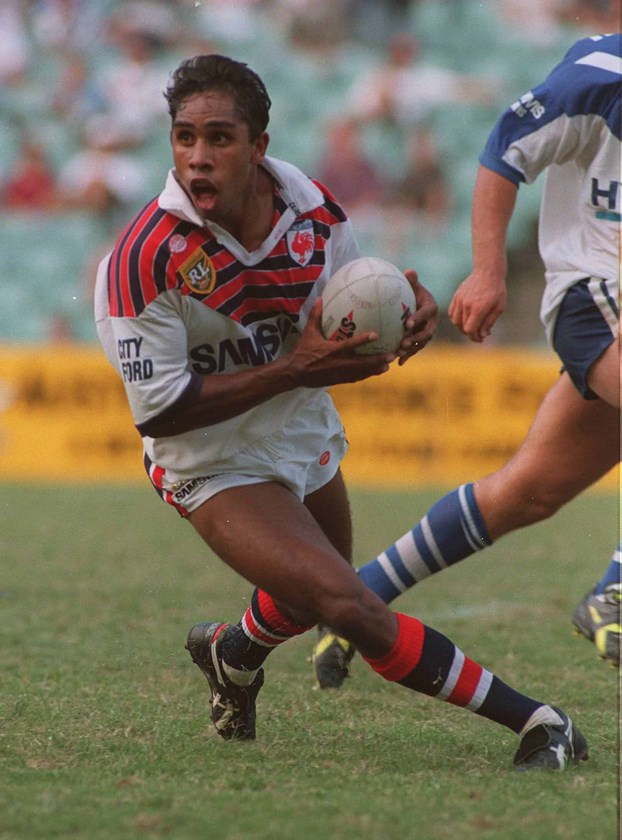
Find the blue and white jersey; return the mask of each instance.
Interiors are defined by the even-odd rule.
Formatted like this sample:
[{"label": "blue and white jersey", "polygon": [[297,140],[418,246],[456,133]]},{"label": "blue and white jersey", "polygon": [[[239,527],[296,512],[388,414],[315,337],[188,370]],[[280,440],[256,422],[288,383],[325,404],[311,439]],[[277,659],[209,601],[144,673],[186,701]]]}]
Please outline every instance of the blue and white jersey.
[{"label": "blue and white jersey", "polygon": [[621,89],[622,83],[621,34],[588,37],[577,42],[544,81],[511,105],[495,126],[480,157],[480,163],[515,183],[532,183],[543,170],[547,169],[543,191],[539,224],[539,246],[546,270],[546,285],[541,308],[541,317],[551,342],[558,307],[567,289],[582,277],[593,276],[616,282],[619,291],[620,253],[620,229],[622,202],[621,163]]}]

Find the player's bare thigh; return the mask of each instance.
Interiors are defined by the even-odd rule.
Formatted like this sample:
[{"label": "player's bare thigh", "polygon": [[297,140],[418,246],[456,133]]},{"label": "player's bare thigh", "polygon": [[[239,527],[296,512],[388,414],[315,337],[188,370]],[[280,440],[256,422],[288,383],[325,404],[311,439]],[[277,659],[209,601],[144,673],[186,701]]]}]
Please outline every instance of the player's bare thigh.
[{"label": "player's bare thigh", "polygon": [[306,496],[304,503],[338,552],[350,563],[352,562],[353,540],[351,511],[346,486],[340,469],[335,476],[326,484],[318,490]]},{"label": "player's bare thigh", "polygon": [[492,540],[518,527],[544,519],[607,473],[620,460],[619,411],[601,400],[584,400],[566,375],[562,374],[543,400],[524,442],[509,462],[499,470],[476,483],[475,493]]},{"label": "player's bare thigh", "polygon": [[300,624],[324,623],[352,641],[365,655],[380,656],[387,652],[395,639],[396,625],[393,615],[376,595],[363,584],[346,560],[338,553],[310,511],[284,486],[272,481],[226,489],[209,499],[190,515],[190,522],[206,542],[224,562],[251,583],[264,589]]},{"label": "player's bare thigh", "polygon": [[603,400],[620,410],[621,402],[622,373],[620,349],[620,338],[618,337],[598,359],[591,367],[588,373],[587,380],[589,387]]}]

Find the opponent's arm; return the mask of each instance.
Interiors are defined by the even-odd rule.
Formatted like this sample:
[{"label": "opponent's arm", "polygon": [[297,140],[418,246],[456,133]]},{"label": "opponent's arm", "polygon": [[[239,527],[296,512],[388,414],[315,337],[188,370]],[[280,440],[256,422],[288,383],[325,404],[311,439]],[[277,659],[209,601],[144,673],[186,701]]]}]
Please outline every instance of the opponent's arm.
[{"label": "opponent's arm", "polygon": [[460,285],[449,306],[448,313],[454,325],[475,342],[481,342],[489,335],[495,322],[505,309],[507,296],[505,282],[507,270],[506,243],[508,227],[514,210],[518,188],[512,181],[481,165],[478,169],[472,204],[472,232],[473,266],[472,272]]}]

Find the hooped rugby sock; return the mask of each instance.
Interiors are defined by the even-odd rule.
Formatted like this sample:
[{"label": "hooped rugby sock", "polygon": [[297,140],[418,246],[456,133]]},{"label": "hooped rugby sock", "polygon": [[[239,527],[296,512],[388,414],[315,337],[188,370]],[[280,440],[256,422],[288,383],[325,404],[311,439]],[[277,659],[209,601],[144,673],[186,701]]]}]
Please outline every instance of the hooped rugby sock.
[{"label": "hooped rugby sock", "polygon": [[395,612],[398,622],[398,637],[391,651],[382,658],[375,659],[365,658],[372,668],[386,680],[396,682],[413,690],[467,709],[520,733],[537,710],[545,705],[518,692],[504,683],[492,673],[464,655],[447,637],[413,617]]},{"label": "hooped rugby sock", "polygon": [[221,650],[225,671],[234,682],[242,684],[239,672],[245,672],[247,680],[250,672],[254,675],[271,651],[287,640],[306,632],[310,627],[296,624],[289,619],[279,610],[271,596],[262,590],[256,588],[253,593],[250,605],[237,625],[231,626],[224,637]]},{"label": "hooped rugby sock", "polygon": [[419,523],[373,560],[358,569],[359,578],[388,604],[416,583],[469,556],[492,543],[474,494],[473,484],[464,484],[436,502]]},{"label": "hooped rugby sock", "polygon": [[596,586],[594,590],[595,594],[602,594],[607,587],[615,585],[619,586],[621,582],[622,560],[622,543],[614,552],[612,556],[611,561],[605,573]]}]

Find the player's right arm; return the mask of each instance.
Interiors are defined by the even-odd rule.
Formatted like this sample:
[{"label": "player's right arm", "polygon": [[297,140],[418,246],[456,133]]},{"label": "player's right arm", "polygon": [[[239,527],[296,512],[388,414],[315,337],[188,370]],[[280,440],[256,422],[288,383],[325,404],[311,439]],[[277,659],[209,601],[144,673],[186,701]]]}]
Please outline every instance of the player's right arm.
[{"label": "player's right arm", "polygon": [[292,351],[267,364],[233,373],[223,373],[200,376],[196,374],[196,387],[185,391],[182,397],[159,414],[139,426],[140,433],[154,438],[172,436],[232,419],[280,394],[298,387],[317,388],[358,381],[386,372],[391,361],[396,357],[392,354],[360,355],[354,352],[359,346],[377,337],[374,333],[365,333],[339,342],[327,341],[322,334],[320,326],[321,304],[319,299],[311,310],[304,332]]},{"label": "player's right arm", "polygon": [[454,325],[474,342],[482,342],[491,332],[493,325],[505,309],[507,296],[506,291],[507,258],[506,253],[507,230],[514,210],[518,188],[516,184],[481,164],[478,169],[472,204],[472,234],[473,268],[471,273],[458,288],[450,304],[448,313]]},{"label": "player's right arm", "polygon": [[378,336],[368,331],[339,342],[325,340],[321,330],[321,298],[311,309],[305,329],[291,351],[267,363],[231,372],[199,373],[189,365],[186,330],[177,295],[162,293],[138,317],[124,318],[105,317],[98,321],[98,330],[107,355],[122,377],[136,427],[141,435],[156,438],[172,436],[230,420],[276,396],[299,387],[319,388],[361,380],[386,372],[395,354],[362,355],[355,353],[356,348]]}]

